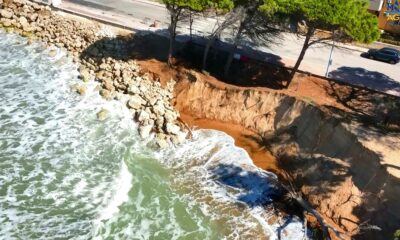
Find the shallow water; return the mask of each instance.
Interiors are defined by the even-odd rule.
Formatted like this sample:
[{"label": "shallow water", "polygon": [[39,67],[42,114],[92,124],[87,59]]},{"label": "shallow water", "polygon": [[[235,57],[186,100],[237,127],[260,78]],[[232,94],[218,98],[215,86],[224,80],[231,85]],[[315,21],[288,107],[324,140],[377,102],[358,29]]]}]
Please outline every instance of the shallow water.
[{"label": "shallow water", "polygon": [[[78,82],[76,66],[59,50],[57,57],[49,58],[48,51],[38,43],[27,45],[25,40],[17,35],[0,33],[0,239],[279,239],[302,239],[303,233],[301,221],[295,217],[287,217],[277,221],[271,221],[272,214],[264,209],[271,201],[276,191],[270,180],[276,176],[256,168],[245,151],[234,146],[233,139],[223,133],[215,131],[194,131],[194,139],[180,146],[162,151],[155,150],[150,144],[139,139],[135,125],[128,110],[117,101],[105,102],[95,90],[96,84],[91,82],[86,96],[81,97],[71,91],[71,85]],[[109,110],[111,116],[104,123],[96,120],[96,113],[104,108]]]}]

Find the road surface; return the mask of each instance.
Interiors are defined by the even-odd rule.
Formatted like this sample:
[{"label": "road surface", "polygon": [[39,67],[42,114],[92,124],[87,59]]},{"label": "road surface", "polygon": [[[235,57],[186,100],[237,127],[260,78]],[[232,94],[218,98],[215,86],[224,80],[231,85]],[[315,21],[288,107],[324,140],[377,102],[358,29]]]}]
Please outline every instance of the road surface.
[{"label": "road surface", "polygon": [[[360,55],[365,49],[359,47],[349,46],[339,48],[335,47],[332,56],[333,61],[330,67],[329,76],[331,78],[398,96],[400,96],[400,64],[394,65],[362,58]],[[85,15],[94,16],[101,19],[123,25],[138,30],[156,30],[149,27],[155,20],[162,22],[158,30],[168,28],[169,16],[165,7],[161,4],[145,0],[64,0],[61,8],[75,12],[79,12]],[[266,46],[253,46],[253,49],[259,51],[257,56],[267,61],[276,62],[282,62],[285,66],[289,67],[293,66],[301,50],[303,39],[298,37],[294,34],[284,32],[281,36],[277,44]],[[312,46],[308,51],[300,67],[301,70],[323,76],[326,74],[327,66],[332,45],[324,44]],[[195,19],[193,27],[195,35],[206,37],[212,31],[217,19],[200,17]],[[189,36],[189,29],[188,24],[184,23],[178,27],[178,33],[181,38]],[[222,37],[227,42],[231,37],[231,31],[226,31]],[[248,52],[243,50],[243,54],[256,54],[255,51]]]}]

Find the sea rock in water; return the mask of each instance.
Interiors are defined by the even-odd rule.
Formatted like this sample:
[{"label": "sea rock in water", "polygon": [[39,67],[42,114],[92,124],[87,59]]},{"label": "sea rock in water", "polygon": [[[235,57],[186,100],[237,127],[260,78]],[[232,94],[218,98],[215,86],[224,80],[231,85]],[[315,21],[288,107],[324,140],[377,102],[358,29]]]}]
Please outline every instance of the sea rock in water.
[{"label": "sea rock in water", "polygon": [[172,123],[167,123],[165,129],[167,133],[177,135],[180,133],[180,127]]},{"label": "sea rock in water", "polygon": [[98,120],[103,121],[107,119],[108,118],[108,114],[109,114],[108,110],[104,109],[103,109],[97,113],[97,118]]},{"label": "sea rock in water", "polygon": [[139,127],[139,133],[142,139],[147,139],[149,137],[152,130],[153,129],[153,125],[145,125],[147,126],[143,126]]},{"label": "sea rock in water", "polygon": [[49,51],[48,55],[51,57],[55,57],[57,54],[57,50],[55,49],[53,49]]},{"label": "sea rock in water", "polygon": [[164,148],[168,147],[169,144],[168,143],[166,139],[165,138],[164,134],[157,134],[156,138],[155,139],[156,145],[161,148],[163,149]]},{"label": "sea rock in water", "polygon": [[112,92],[108,90],[104,89],[102,89],[100,90],[100,94],[104,99],[108,100],[112,100],[113,99]]},{"label": "sea rock in water", "polygon": [[84,96],[87,90],[87,87],[84,85],[78,85],[76,88],[76,92],[80,94],[82,96],[83,94]]},{"label": "sea rock in water", "polygon": [[80,74],[81,78],[84,82],[87,82],[91,80],[91,76],[89,70],[85,68],[84,68],[80,70]]}]

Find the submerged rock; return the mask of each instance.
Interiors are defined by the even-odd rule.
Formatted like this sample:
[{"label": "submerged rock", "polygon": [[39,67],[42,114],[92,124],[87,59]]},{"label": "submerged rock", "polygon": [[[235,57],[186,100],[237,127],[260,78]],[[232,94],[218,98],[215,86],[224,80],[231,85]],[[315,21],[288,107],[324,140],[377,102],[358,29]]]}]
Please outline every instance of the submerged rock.
[{"label": "submerged rock", "polygon": [[112,100],[113,98],[112,92],[108,90],[104,89],[102,89],[100,90],[100,94],[104,99],[108,100]]},{"label": "submerged rock", "polygon": [[86,85],[78,85],[76,89],[76,92],[80,94],[81,96],[86,94],[87,89]]},{"label": "submerged rock", "polygon": [[55,49],[51,49],[48,54],[50,57],[55,57],[57,54],[57,50]]},{"label": "submerged rock", "polygon": [[109,114],[108,110],[104,109],[103,109],[97,113],[97,119],[101,121],[103,121],[107,119]]}]

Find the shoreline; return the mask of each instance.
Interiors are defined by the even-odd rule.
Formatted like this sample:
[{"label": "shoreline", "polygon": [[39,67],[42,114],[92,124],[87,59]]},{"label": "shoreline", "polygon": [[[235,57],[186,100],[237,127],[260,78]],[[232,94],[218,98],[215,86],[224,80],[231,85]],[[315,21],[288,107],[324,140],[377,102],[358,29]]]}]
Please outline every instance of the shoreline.
[{"label": "shoreline", "polygon": [[[275,173],[283,184],[285,177],[296,178],[299,184],[297,189],[316,210],[322,213],[325,220],[342,230],[352,234],[363,221],[370,219],[378,226],[384,226],[381,219],[376,220],[378,215],[386,217],[398,210],[396,206],[396,196],[398,180],[388,173],[374,142],[365,140],[359,132],[361,128],[342,125],[343,121],[319,108],[320,104],[285,93],[247,88],[227,87],[223,82],[219,88],[206,83],[196,82],[196,74],[185,68],[177,74],[174,69],[165,69],[163,72],[171,76],[163,80],[150,69],[146,69],[140,66],[141,59],[128,51],[135,33],[120,36],[116,27],[113,36],[107,35],[108,25],[92,20],[84,20],[71,14],[62,15],[45,7],[31,6],[39,14],[33,21],[29,16],[2,20],[6,33],[10,30],[28,38],[28,45],[32,37],[48,45],[52,55],[55,47],[64,48],[79,66],[80,77],[83,81],[73,90],[84,95],[86,82],[95,80],[100,82],[100,95],[106,99],[118,99],[130,109],[134,120],[139,123],[139,133],[145,140],[153,131],[156,135],[154,140],[159,147],[168,147],[171,143],[178,144],[184,140],[182,135],[187,133],[183,122],[192,127],[222,131],[234,139],[235,145],[245,150],[257,167]],[[283,137],[289,137],[287,142],[275,142],[275,148],[269,148],[283,162],[279,163],[274,156],[263,147],[258,134],[263,134],[271,130],[275,136],[281,130],[288,130]],[[377,198],[383,189],[391,211],[381,212],[376,211],[368,214],[353,212],[354,210],[363,211],[370,209],[376,209],[382,206]],[[187,86],[187,91],[179,97],[174,96],[177,89]],[[18,6],[12,13],[18,16],[22,6]],[[151,92],[142,90],[141,85],[152,88]],[[188,84],[180,86],[180,82],[186,78]],[[263,104],[258,104],[260,99],[269,99]],[[163,99],[150,100],[161,95]],[[278,106],[281,111],[278,115],[275,111]],[[313,141],[322,135],[322,141]],[[255,115],[265,117],[254,120]],[[294,153],[290,152],[290,146],[294,146]],[[381,135],[376,134],[377,144]],[[310,153],[306,151],[312,148],[314,152]],[[391,163],[398,160],[389,159]],[[169,83],[170,78],[176,81]],[[367,196],[363,193],[374,193]],[[394,156],[396,150],[392,148]],[[327,187],[330,192],[326,194]],[[384,147],[382,152],[387,151]]]},{"label": "shoreline", "polygon": [[251,158],[253,163],[258,167],[264,170],[269,171],[281,176],[282,172],[277,165],[277,159],[266,149],[257,142],[258,136],[255,132],[245,128],[245,127],[236,124],[228,123],[220,121],[201,118],[196,118],[193,114],[182,112],[180,112],[181,117],[180,117],[182,121],[192,128],[210,129],[217,130],[223,132],[232,137],[235,141],[236,146],[245,150]]}]

